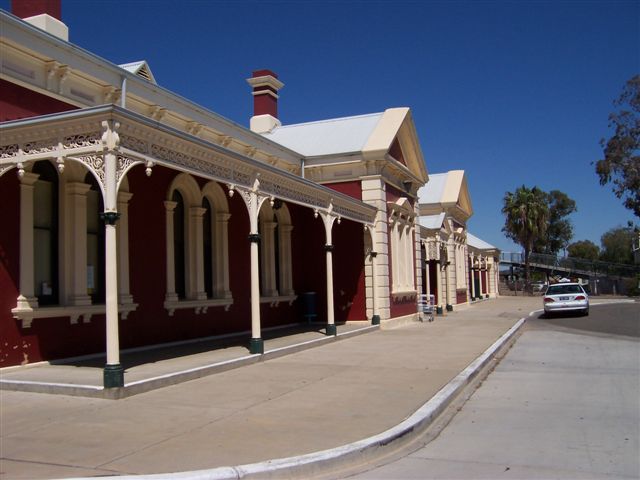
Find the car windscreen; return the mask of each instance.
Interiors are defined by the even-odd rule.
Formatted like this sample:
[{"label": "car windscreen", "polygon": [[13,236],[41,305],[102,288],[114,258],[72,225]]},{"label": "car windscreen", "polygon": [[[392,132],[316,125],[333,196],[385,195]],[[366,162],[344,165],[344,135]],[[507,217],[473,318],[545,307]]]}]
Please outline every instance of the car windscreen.
[{"label": "car windscreen", "polygon": [[547,290],[546,295],[570,294],[584,293],[582,289],[579,285],[551,285]]}]

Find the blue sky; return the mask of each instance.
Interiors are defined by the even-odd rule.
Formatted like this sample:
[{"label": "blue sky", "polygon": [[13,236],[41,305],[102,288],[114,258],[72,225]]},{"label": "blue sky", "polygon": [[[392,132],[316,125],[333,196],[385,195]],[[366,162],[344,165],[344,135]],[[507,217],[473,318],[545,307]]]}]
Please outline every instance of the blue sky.
[{"label": "blue sky", "polygon": [[[270,68],[286,85],[280,93],[279,114],[284,124],[376,112],[395,106],[410,106],[430,174],[458,168],[466,170],[474,211],[469,231],[504,250],[517,248],[500,233],[505,220],[500,211],[504,194],[522,185],[562,190],[577,202],[578,212],[572,215],[576,240],[589,239],[599,244],[600,236],[609,229],[636,219],[612,193],[610,187],[600,187],[592,163],[603,155],[599,140],[610,135],[607,117],[626,80],[640,72],[640,1],[614,1],[280,1],[130,0],[126,1],[62,0],[62,16],[70,31],[70,41],[117,64],[146,59],[159,84],[240,124],[247,125],[253,109],[250,89],[245,80],[254,69]],[[9,9],[9,0],[0,0],[0,7]]]}]

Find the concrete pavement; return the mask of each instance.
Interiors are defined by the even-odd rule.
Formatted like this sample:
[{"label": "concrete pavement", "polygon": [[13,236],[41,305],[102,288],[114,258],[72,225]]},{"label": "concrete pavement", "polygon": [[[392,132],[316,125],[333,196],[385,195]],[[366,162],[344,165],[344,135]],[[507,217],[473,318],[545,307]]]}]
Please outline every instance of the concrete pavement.
[{"label": "concrete pavement", "polygon": [[535,315],[529,318],[523,332],[513,347],[441,434],[430,443],[378,468],[367,464],[368,471],[348,478],[361,480],[406,479],[521,479],[640,479],[640,322],[640,303],[599,305],[592,308],[589,317],[555,317],[551,320]]},{"label": "concrete pavement", "polygon": [[[432,323],[416,323],[392,329],[382,329],[299,352],[116,400],[23,392],[1,391],[1,479],[49,478],[204,471],[196,474],[179,474],[180,478],[237,478],[245,476],[288,478],[325,474],[340,466],[340,461],[353,462],[384,453],[385,448],[394,448],[421,432],[482,367],[488,366],[501,345],[515,334],[514,324],[540,306],[540,298],[508,297],[481,302],[438,318]],[[157,368],[164,372],[171,360],[157,361]],[[50,383],[59,383],[55,368],[50,370]],[[401,431],[396,429],[413,418],[417,422]],[[491,346],[495,349],[470,367]],[[220,355],[233,356],[233,351],[224,348]],[[45,366],[37,375],[47,380]],[[247,356],[244,348],[236,347],[240,356]],[[82,365],[73,367],[81,374]],[[178,362],[194,361],[181,357]],[[415,418],[421,412],[422,420]]]}]

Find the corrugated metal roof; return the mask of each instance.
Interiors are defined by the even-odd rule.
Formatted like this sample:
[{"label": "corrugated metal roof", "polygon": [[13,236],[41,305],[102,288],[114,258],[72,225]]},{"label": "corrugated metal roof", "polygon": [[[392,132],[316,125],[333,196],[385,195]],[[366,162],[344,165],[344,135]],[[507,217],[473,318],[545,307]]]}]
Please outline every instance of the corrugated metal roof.
[{"label": "corrugated metal roof", "polygon": [[314,156],[352,153],[362,151],[383,113],[376,113],[364,115],[331,119],[321,121],[281,126],[263,135],[267,138],[301,154],[309,157]]},{"label": "corrugated metal roof", "polygon": [[418,198],[419,204],[433,204],[440,203],[442,198],[447,180],[447,173],[443,173],[439,174],[430,174],[428,183],[422,187],[418,189]]},{"label": "corrugated metal roof", "polygon": [[493,249],[497,250],[498,249],[494,246],[484,241],[468,232],[467,233],[467,244],[475,248],[482,249]]},{"label": "corrugated metal roof", "polygon": [[435,215],[428,215],[419,217],[419,224],[424,227],[430,229],[437,229],[441,228],[445,217],[445,212]]}]

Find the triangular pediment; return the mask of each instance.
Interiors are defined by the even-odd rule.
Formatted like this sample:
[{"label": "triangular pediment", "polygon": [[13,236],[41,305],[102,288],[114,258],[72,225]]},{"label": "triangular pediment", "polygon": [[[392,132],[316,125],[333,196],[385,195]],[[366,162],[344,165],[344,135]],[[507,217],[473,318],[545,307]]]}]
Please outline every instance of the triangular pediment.
[{"label": "triangular pediment", "polygon": [[422,184],[426,182],[428,178],[426,166],[409,107],[386,109],[362,150],[363,155],[365,159],[387,158],[408,170],[412,177]]},{"label": "triangular pediment", "polygon": [[427,184],[418,191],[419,203],[419,210],[421,215],[432,215],[441,212],[445,212],[455,218],[460,222],[465,223],[473,213],[473,209],[471,199],[464,170],[453,170],[443,174],[435,174],[431,175]]}]

